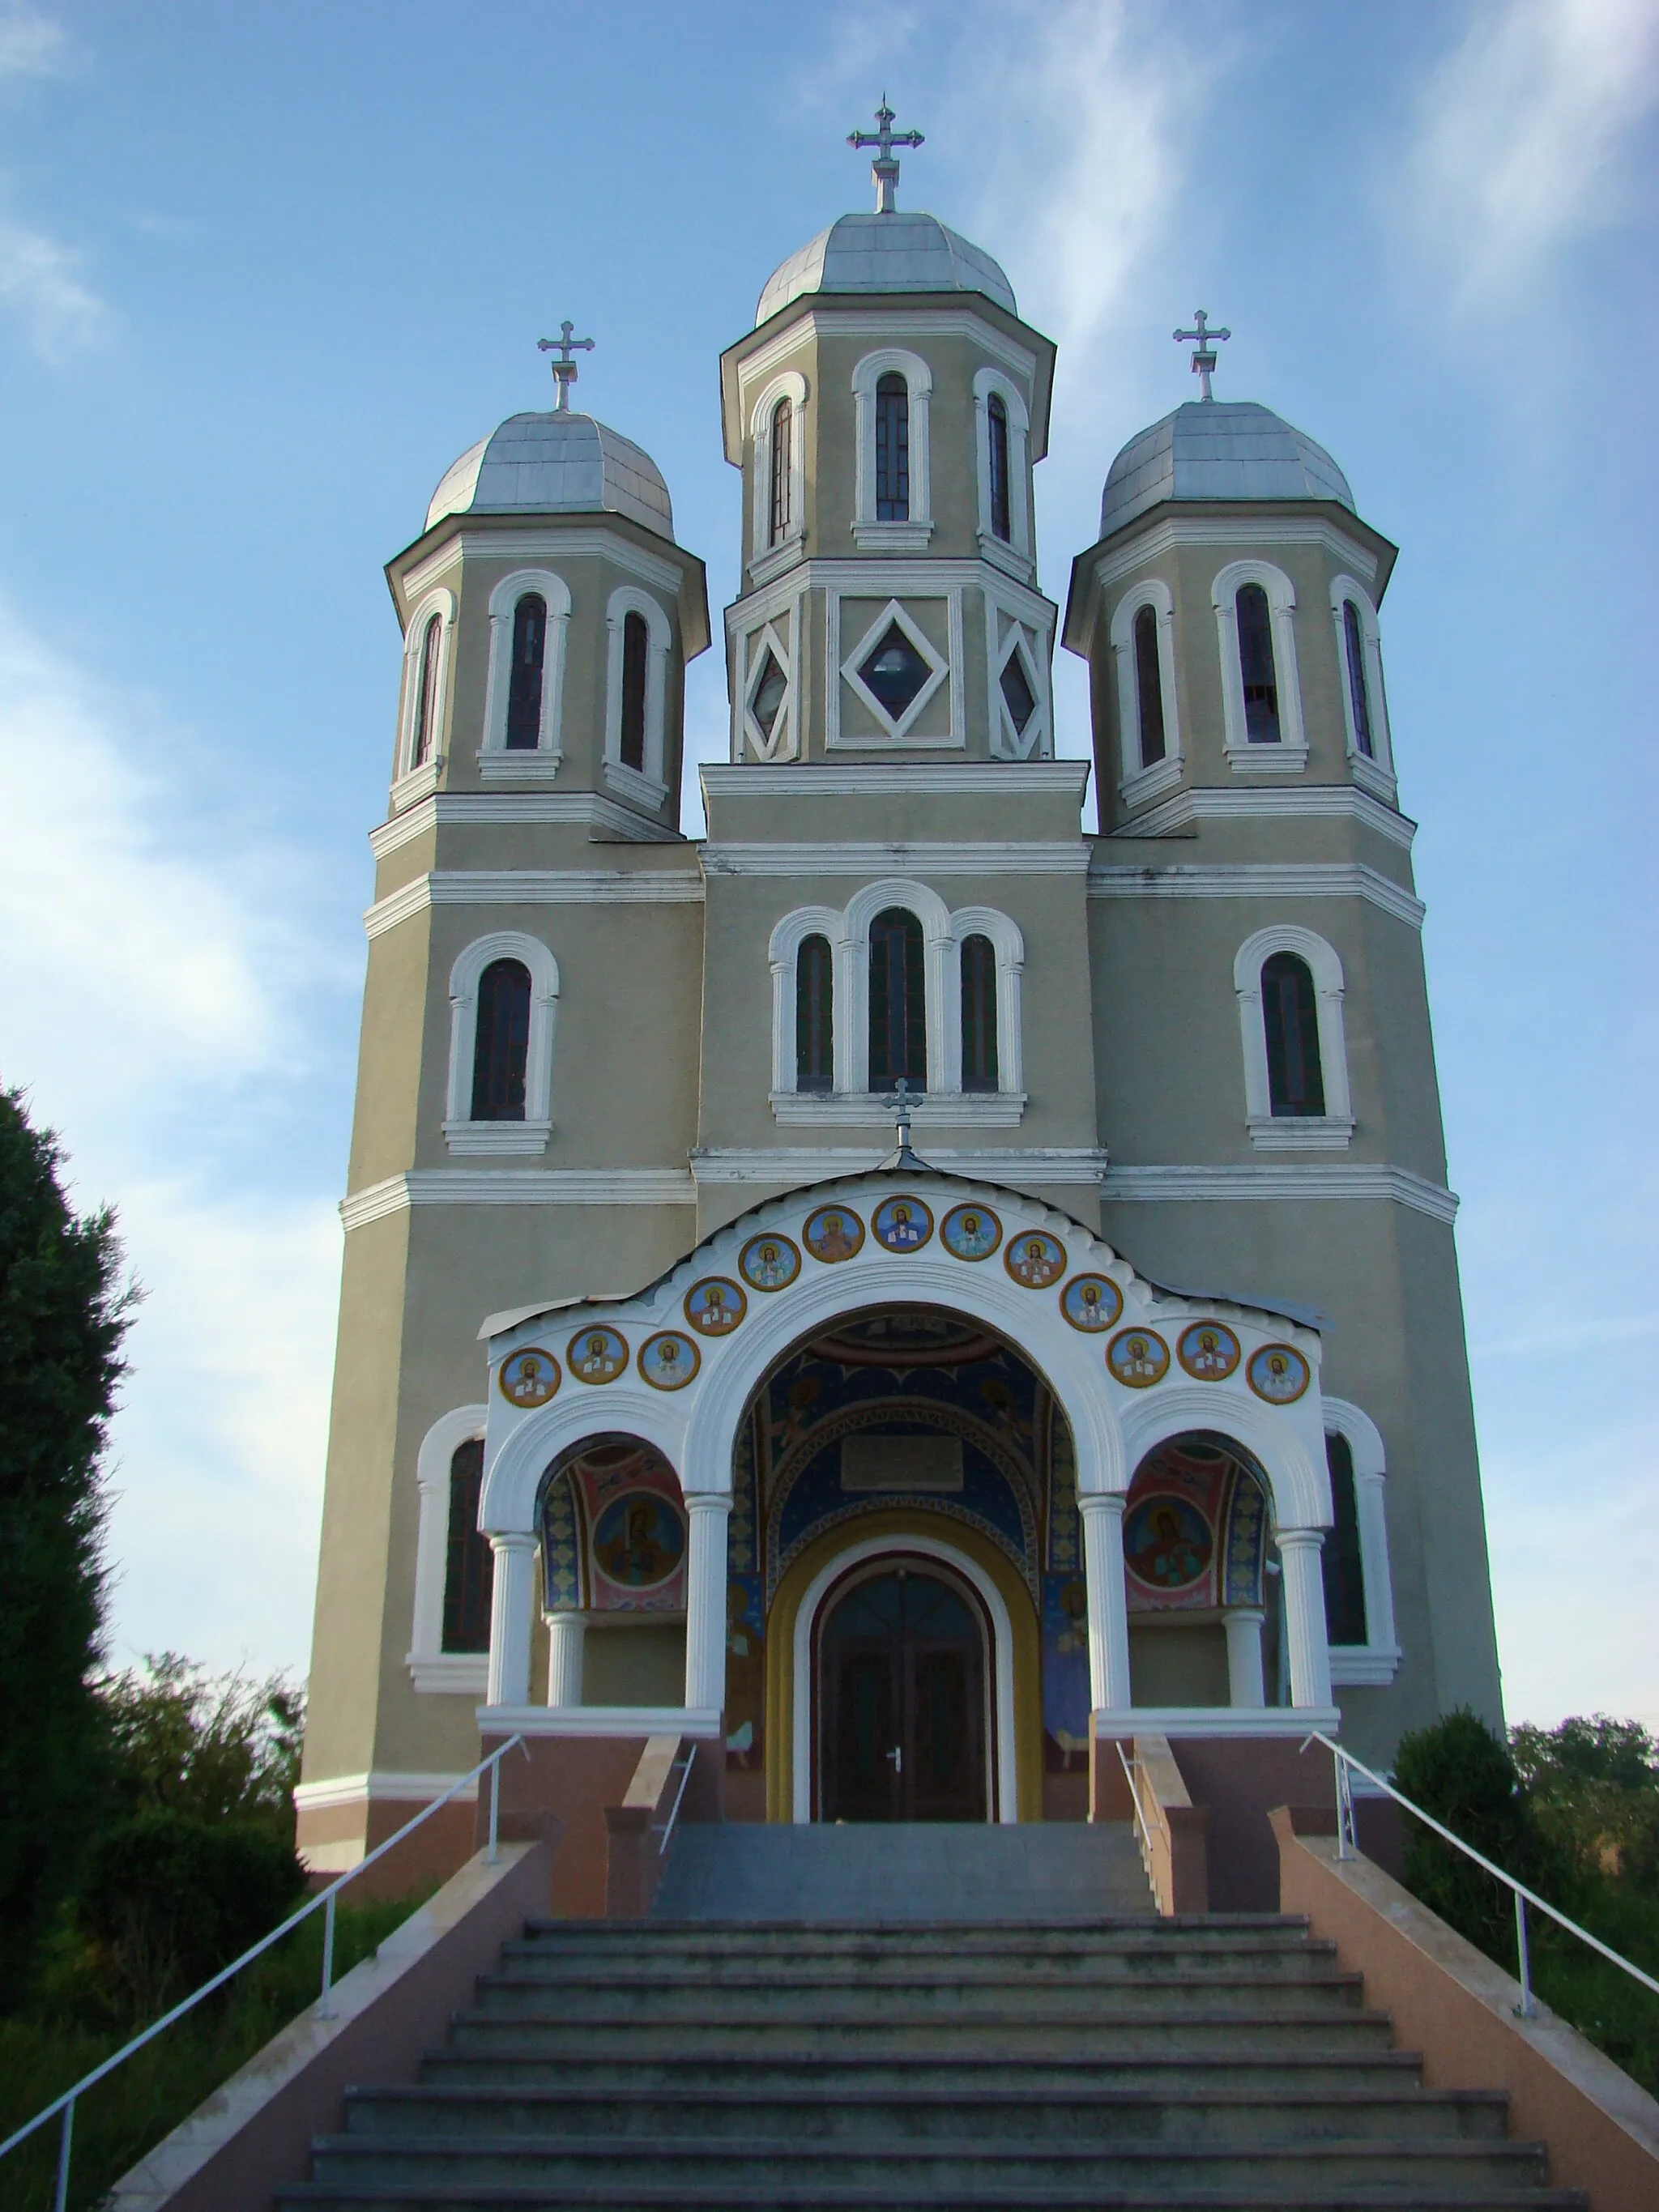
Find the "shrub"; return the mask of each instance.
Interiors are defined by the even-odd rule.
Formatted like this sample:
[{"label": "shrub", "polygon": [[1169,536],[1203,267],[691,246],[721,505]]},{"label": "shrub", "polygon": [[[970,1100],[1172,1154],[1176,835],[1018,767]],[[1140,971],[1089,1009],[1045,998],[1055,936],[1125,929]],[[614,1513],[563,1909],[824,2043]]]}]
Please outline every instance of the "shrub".
[{"label": "shrub", "polygon": [[[1401,1792],[1503,1870],[1565,1907],[1565,1867],[1541,1837],[1506,1742],[1470,1711],[1461,1708],[1428,1727],[1403,1735],[1396,1756],[1394,1780]],[[1420,1824],[1407,1819],[1405,1883],[1419,1899],[1488,1954],[1512,1966],[1516,1961],[1512,1893]]]}]

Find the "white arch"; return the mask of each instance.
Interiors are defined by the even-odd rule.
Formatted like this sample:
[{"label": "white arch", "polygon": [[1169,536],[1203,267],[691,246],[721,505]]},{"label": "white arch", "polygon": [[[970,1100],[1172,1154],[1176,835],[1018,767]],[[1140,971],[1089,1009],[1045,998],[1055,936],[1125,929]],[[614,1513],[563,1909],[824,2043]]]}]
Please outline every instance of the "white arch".
[{"label": "white arch", "polygon": [[[975,404],[979,538],[981,549],[988,557],[1007,562],[1011,554],[1019,557],[1012,564],[1022,575],[1028,574],[1033,556],[1029,482],[1029,411],[1023,392],[1002,370],[987,364],[977,371],[972,382]],[[992,526],[988,403],[994,393],[1003,400],[1008,425],[1009,539],[998,538]]]},{"label": "white arch", "polygon": [[419,1501],[410,1645],[405,1659],[416,1692],[483,1695],[489,1664],[485,1653],[446,1654],[441,1647],[450,1504],[451,1462],[460,1444],[485,1437],[488,1407],[478,1404],[459,1407],[440,1417],[428,1431],[418,1449],[416,1473]]},{"label": "white arch", "polygon": [[1386,1514],[1386,1451],[1376,1422],[1358,1406],[1328,1395],[1322,1400],[1326,1432],[1343,1435],[1349,1446],[1353,1469],[1367,1629],[1366,1646],[1334,1646],[1333,1664],[1340,1681],[1391,1680],[1400,1656],[1393,1601]]},{"label": "white arch", "polygon": [[[1234,984],[1240,1015],[1247,1126],[1254,1146],[1267,1150],[1344,1149],[1351,1141],[1354,1127],[1343,1014],[1344,978],[1340,958],[1327,940],[1300,925],[1280,923],[1256,931],[1241,945],[1234,962]],[[1306,962],[1313,979],[1326,1114],[1322,1117],[1273,1116],[1261,979],[1264,961],[1279,951],[1289,951]]]},{"label": "white arch", "polygon": [[[459,954],[452,967],[449,987],[452,1019],[445,1134],[453,1152],[540,1153],[551,1130],[550,1091],[554,1033],[560,981],[556,957],[542,941],[520,933],[495,932],[471,941]],[[526,1057],[525,1117],[518,1121],[476,1121],[471,1118],[471,1091],[477,1030],[478,988],[485,969],[498,959],[518,959],[527,968],[531,979],[530,1027]]]},{"label": "white arch", "polygon": [[[637,586],[623,585],[611,592],[606,609],[608,639],[605,732],[604,772],[606,781],[625,796],[659,810],[668,795],[665,776],[665,719],[668,660],[672,646],[672,630],[668,613],[653,595]],[[647,623],[648,644],[642,772],[624,764],[622,756],[624,624],[629,612],[638,612]]]},{"label": "white arch", "polygon": [[950,1543],[925,1534],[862,1539],[848,1544],[822,1568],[804,1593],[795,1620],[793,1656],[792,1819],[798,1825],[811,1819],[812,1631],[825,1598],[850,1569],[874,1557],[909,1555],[934,1559],[966,1581],[981,1599],[990,1617],[996,1753],[994,1772],[996,1821],[1007,1824],[1018,1821],[1012,1623],[1000,1589],[982,1566]]},{"label": "white arch", "polygon": [[[1288,574],[1272,563],[1253,557],[1228,563],[1213,578],[1212,590],[1220,653],[1225,753],[1235,772],[1299,770],[1306,766],[1308,749],[1303,711],[1294,625],[1295,591]],[[1237,599],[1239,590],[1248,582],[1261,585],[1269,603],[1281,737],[1277,744],[1249,743],[1237,624]]]},{"label": "white arch", "polygon": [[[1310,1451],[1304,1433],[1308,1424],[1285,1420],[1285,1408],[1266,1405],[1237,1391],[1222,1397],[1212,1382],[1164,1383],[1143,1394],[1121,1416],[1124,1448],[1131,1478],[1151,1451],[1178,1437],[1202,1431],[1236,1441],[1260,1467],[1267,1481],[1275,1530],[1322,1529],[1331,1525],[1333,1516],[1328,1473],[1322,1457]],[[1308,1395],[1316,1398],[1316,1383]]]},{"label": "white arch", "polygon": [[[435,774],[443,762],[447,726],[447,690],[458,605],[455,593],[447,586],[436,586],[423,594],[412,609],[404,633],[394,781],[425,769]],[[430,618],[435,614],[441,621],[435,670],[431,751],[426,762],[416,763],[413,754],[418,734],[415,725],[419,701],[419,668],[424,635]]]},{"label": "white arch", "polygon": [[[806,379],[798,368],[781,370],[763,386],[751,408],[749,424],[752,458],[751,545],[750,570],[785,553],[798,553],[805,532],[805,411],[810,394]],[[792,409],[790,458],[789,527],[775,546],[769,540],[772,490],[771,417],[781,399],[788,399]]]},{"label": "white arch", "polygon": [[[1173,594],[1164,579],[1148,575],[1130,586],[1114,611],[1109,635],[1116,671],[1121,770],[1119,793],[1127,802],[1139,803],[1180,781],[1182,754],[1176,692]],[[1141,731],[1133,632],[1136,616],[1149,605],[1157,617],[1158,674],[1164,720],[1165,751],[1161,760],[1147,763]]]},{"label": "white arch", "polygon": [[957,950],[957,958],[945,963],[945,1021],[947,1050],[945,1089],[958,1092],[962,1088],[961,948],[969,936],[982,935],[990,940],[995,955],[999,1091],[1024,1092],[1021,993],[1024,956],[1023,935],[1012,919],[996,909],[977,905],[955,909],[950,915],[951,933]]},{"label": "white arch", "polygon": [[[886,347],[864,356],[855,366],[850,383],[854,399],[855,468],[854,534],[860,548],[923,551],[932,533],[929,416],[933,380],[930,367],[921,356],[903,348]],[[877,520],[875,416],[876,386],[882,375],[897,372],[906,380],[908,396],[909,514],[903,522]]]},{"label": "white arch", "polygon": [[821,934],[830,944],[832,969],[832,1083],[836,1092],[851,1089],[851,1068],[845,1022],[841,1014],[848,999],[845,979],[848,954],[845,914],[823,906],[798,908],[776,923],[768,945],[773,989],[773,1093],[781,1096],[799,1091],[796,1030],[796,964],[802,944],[810,937]]},{"label": "white arch", "polygon": [[490,629],[484,715],[480,754],[512,759],[506,744],[514,623],[518,603],[529,592],[539,593],[546,605],[548,624],[544,655],[540,718],[535,755],[519,752],[519,763],[537,755],[550,756],[556,763],[560,755],[562,695],[572,600],[568,585],[556,572],[537,567],[516,570],[495,584],[489,600]]},{"label": "white arch", "polygon": [[[1346,572],[1333,579],[1329,589],[1348,763],[1357,781],[1392,802],[1395,792],[1394,763],[1380,651],[1380,627],[1375,605],[1361,584]],[[1350,682],[1344,608],[1350,602],[1355,606],[1361,629],[1365,698],[1370,716],[1374,750],[1369,757],[1361,749],[1354,714]]]}]

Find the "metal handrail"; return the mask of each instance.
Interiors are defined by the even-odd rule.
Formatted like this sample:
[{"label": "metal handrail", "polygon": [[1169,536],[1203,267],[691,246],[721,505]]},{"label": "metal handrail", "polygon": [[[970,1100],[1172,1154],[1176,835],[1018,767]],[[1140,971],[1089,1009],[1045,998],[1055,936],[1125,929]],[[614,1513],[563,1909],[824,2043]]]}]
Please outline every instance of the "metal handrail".
[{"label": "metal handrail", "polygon": [[659,1831],[661,1839],[659,1848],[659,1857],[665,1856],[680,1808],[698,1747],[694,1740],[683,1763],[676,1761],[680,1769],[680,1780],[667,1819]]},{"label": "metal handrail", "polygon": [[531,1753],[522,1735],[515,1734],[326,1888],[304,1904],[279,1925],[62,2094],[0,2144],[1,2159],[61,2112],[63,2116],[52,2212],[66,2212],[75,2109],[80,2097],[287,1935],[320,1907],[325,1913],[319,2018],[334,2017],[331,2000],[337,1894],[488,1769],[490,1776],[488,1859],[491,1864],[498,1863],[500,1761],[516,1746]]},{"label": "metal handrail", "polygon": [[1134,1778],[1134,1771],[1144,1766],[1139,1757],[1133,1759],[1125,1752],[1122,1739],[1115,1739],[1115,1747],[1124,1771],[1129,1791],[1133,1821],[1145,1872],[1156,1897],[1156,1881],[1152,1832],[1141,1804]]},{"label": "metal handrail", "polygon": [[1529,1903],[1657,1996],[1659,1982],[1492,1862],[1322,1733],[1313,1731],[1301,1747],[1317,1741],[1335,1756],[1339,1860],[1358,1856],[1349,1768],[1358,1772],[1514,1893],[1522,2004],[1514,2008],[1519,2017],[1535,2017],[1539,2008],[1531,1989],[1530,1957],[1526,1914]]}]

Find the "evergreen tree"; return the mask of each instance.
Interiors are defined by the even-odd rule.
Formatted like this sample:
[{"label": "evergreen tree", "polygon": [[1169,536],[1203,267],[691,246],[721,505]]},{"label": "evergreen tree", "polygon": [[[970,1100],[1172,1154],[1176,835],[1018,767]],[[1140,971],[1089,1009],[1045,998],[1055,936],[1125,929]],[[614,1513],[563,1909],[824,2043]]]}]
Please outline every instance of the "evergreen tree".
[{"label": "evergreen tree", "polygon": [[15,1997],[27,1985],[29,1961],[51,1914],[71,1886],[107,1792],[106,1720],[94,1687],[107,1580],[100,1551],[106,1505],[100,1465],[135,1292],[121,1284],[122,1255],[108,1209],[76,1218],[63,1194],[56,1138],[31,1126],[18,1091],[0,1091],[0,1949],[7,1961],[1,1988]]}]

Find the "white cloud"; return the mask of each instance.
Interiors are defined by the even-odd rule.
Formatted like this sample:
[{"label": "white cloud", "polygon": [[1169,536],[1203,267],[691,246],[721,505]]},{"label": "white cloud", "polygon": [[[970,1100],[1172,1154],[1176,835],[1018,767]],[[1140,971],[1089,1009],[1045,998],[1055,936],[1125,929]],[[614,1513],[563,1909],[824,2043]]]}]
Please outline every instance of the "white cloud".
[{"label": "white cloud", "polygon": [[24,6],[0,10],[0,80],[54,75],[63,70],[70,61],[70,44],[62,26]]},{"label": "white cloud", "polygon": [[111,310],[81,276],[83,258],[78,252],[11,216],[0,214],[0,306],[15,318],[34,350],[42,359],[53,363],[97,342],[112,322]]}]

